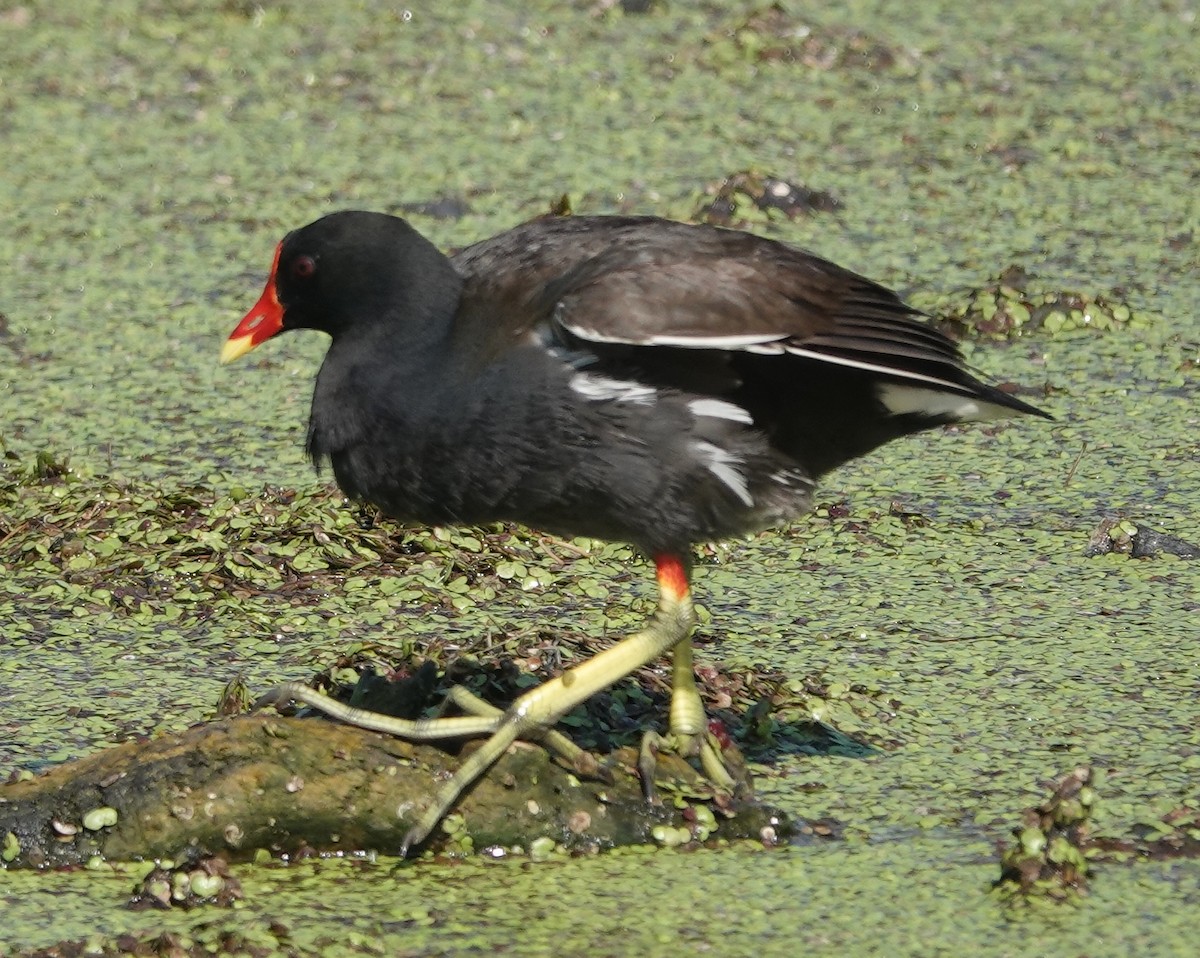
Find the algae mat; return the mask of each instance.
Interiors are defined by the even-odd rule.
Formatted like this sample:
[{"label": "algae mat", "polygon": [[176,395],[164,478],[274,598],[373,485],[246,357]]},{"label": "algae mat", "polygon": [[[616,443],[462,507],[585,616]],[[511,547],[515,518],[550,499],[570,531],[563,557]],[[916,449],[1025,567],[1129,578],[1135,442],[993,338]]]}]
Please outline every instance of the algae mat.
[{"label": "algae mat", "polygon": [[[128,913],[129,874],[0,874],[0,943],[11,952],[83,940],[98,954],[171,932],[160,948],[306,954],[659,954],[684,948],[727,955],[1188,954],[1200,870],[1192,860],[1104,865],[1080,905],[1011,914],[989,893],[1001,841],[1054,776],[1080,763],[1106,770],[1095,829],[1116,836],[1161,830],[1172,811],[1199,807],[1197,562],[1085,553],[1095,528],[1113,517],[1195,542],[1200,469],[1197,464],[1198,258],[1196,12],[1189,4],[1013,3],[982,16],[953,4],[841,4],[655,4],[636,15],[615,4],[344,5],[327,17],[303,4],[80,3],[0,9],[0,91],[5,162],[0,170],[0,427],[7,468],[0,537],[0,769],[38,769],[128,737],[205,718],[226,680],[241,672],[255,688],[326,665],[349,642],[471,645],[548,625],[599,639],[646,609],[648,572],[623,548],[581,543],[575,562],[554,564],[528,543],[501,562],[484,534],[454,533],[454,545],[489,565],[478,577],[433,560],[397,577],[373,572],[352,512],[318,490],[300,452],[312,374],[323,344],[289,337],[246,368],[217,369],[219,342],[256,295],[282,232],[336,207],[402,210],[442,245],[463,244],[542,211],[566,191],[578,210],[694,215],[724,175],[753,168],[833,195],[835,209],[791,219],[740,209],[754,227],[808,247],[897,287],[934,313],[1010,296],[1005,283],[1082,305],[1037,322],[1027,307],[1007,312],[1012,343],[972,340],[971,361],[999,377],[1042,387],[1057,423],[1016,422],[899,442],[829,478],[812,520],[702,557],[700,667],[775,669],[794,684],[807,712],[777,716],[782,729],[814,714],[859,748],[768,748],[759,791],[803,819],[835,818],[840,838],[791,848],[637,852],[543,862],[323,862],[239,868],[246,898],[234,909]],[[212,589],[209,561],[234,539],[243,587],[234,595]],[[312,548],[312,512],[348,557]],[[97,530],[106,503],[121,514]]]}]

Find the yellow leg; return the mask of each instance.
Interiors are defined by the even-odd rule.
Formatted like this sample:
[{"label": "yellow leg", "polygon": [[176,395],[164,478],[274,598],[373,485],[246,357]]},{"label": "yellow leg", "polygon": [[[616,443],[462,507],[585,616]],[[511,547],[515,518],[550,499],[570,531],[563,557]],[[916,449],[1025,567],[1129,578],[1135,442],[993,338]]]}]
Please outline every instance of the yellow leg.
[{"label": "yellow leg", "polygon": [[[695,682],[692,643],[690,638],[676,645],[672,657],[672,694],[669,715],[669,729],[672,736],[677,736],[680,740],[681,754],[688,758],[698,752],[698,739],[706,732],[706,717],[699,692]],[[684,747],[685,741],[693,744]]]},{"label": "yellow leg", "polygon": [[500,722],[499,716],[482,714],[426,719],[410,720],[373,712],[345,704],[301,683],[289,682],[272,688],[255,702],[252,708],[256,709],[293,702],[302,703],[347,724],[415,741],[421,741],[478,736],[494,731]]},{"label": "yellow leg", "polygon": [[[489,704],[464,687],[455,685],[447,692],[445,704],[453,704],[470,715],[409,720],[370,711],[348,705],[300,683],[288,682],[272,688],[254,703],[253,709],[295,702],[307,705],[347,724],[415,741],[476,737],[494,732],[503,719],[503,711]],[[538,739],[579,773],[586,775],[605,774],[594,757],[560,732],[548,728]]]},{"label": "yellow leg", "polygon": [[[669,712],[668,734],[663,736],[652,730],[645,732],[640,745],[638,767],[645,797],[650,802],[659,804],[654,785],[658,751],[671,751],[686,759],[705,754],[707,723],[702,701],[695,682],[692,643],[690,637],[676,644],[672,654],[672,688]],[[732,781],[722,764],[719,776],[711,779],[713,784],[729,790],[724,779]]]},{"label": "yellow leg", "polygon": [[673,652],[672,675],[672,695],[669,716],[670,739],[677,751],[684,757],[699,755],[702,767],[710,782],[719,789],[733,795],[738,784],[722,760],[720,747],[708,730],[707,719],[695,680],[692,643],[689,637],[677,645]]}]

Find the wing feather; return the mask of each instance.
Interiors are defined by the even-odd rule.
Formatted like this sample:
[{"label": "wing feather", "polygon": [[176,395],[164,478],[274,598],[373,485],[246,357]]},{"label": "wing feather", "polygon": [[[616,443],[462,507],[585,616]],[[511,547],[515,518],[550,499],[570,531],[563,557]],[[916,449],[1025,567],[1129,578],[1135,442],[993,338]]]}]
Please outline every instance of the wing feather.
[{"label": "wing feather", "polygon": [[745,232],[682,224],[649,217],[566,217],[538,219],[460,252],[453,260],[466,279],[470,302],[485,302],[505,316],[466,316],[459,334],[494,339],[498,350],[511,335],[533,334],[599,353],[630,347],[657,346],[776,355],[791,354],[962,391],[965,367],[956,344],[917,319],[922,315],[885,287],[807,251]]}]

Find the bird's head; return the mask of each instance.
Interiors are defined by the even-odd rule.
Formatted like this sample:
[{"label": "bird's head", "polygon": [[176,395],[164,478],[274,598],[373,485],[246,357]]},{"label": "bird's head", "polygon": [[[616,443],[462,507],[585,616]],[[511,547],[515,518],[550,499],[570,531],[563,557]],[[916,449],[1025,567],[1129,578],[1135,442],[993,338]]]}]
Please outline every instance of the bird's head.
[{"label": "bird's head", "polygon": [[374,212],[345,211],[331,214],[289,234],[278,244],[267,283],[257,303],[240,321],[223,346],[219,359],[223,364],[233,361],[282,331],[294,329],[318,329],[336,337],[356,328],[377,327],[382,316],[395,316],[414,322],[427,320],[426,304],[440,301],[431,293],[445,283],[457,283],[457,275],[444,255],[401,218]]}]

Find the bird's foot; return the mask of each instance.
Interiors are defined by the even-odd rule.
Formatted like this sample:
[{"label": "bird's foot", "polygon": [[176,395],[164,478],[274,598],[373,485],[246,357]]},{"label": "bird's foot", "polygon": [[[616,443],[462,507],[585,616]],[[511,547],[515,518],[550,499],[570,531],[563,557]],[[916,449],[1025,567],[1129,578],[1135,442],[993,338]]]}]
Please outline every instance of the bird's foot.
[{"label": "bird's foot", "polygon": [[[611,771],[602,765],[595,755],[577,745],[566,735],[552,728],[532,731],[529,738],[540,743],[576,774],[582,777],[612,785],[613,779]],[[464,686],[453,686],[448,692],[443,703],[443,709],[453,705],[467,713],[494,718],[498,723],[503,720],[504,711],[488,703]]]},{"label": "bird's foot", "polygon": [[639,751],[638,770],[646,800],[653,804],[661,804],[655,784],[658,762],[657,758],[660,753],[672,753],[686,759],[698,759],[701,772],[711,789],[714,802],[719,805],[727,805],[733,799],[749,799],[752,795],[750,777],[741,754],[726,732],[722,723],[713,720],[704,733],[672,732],[665,736],[653,731],[644,734]]}]

